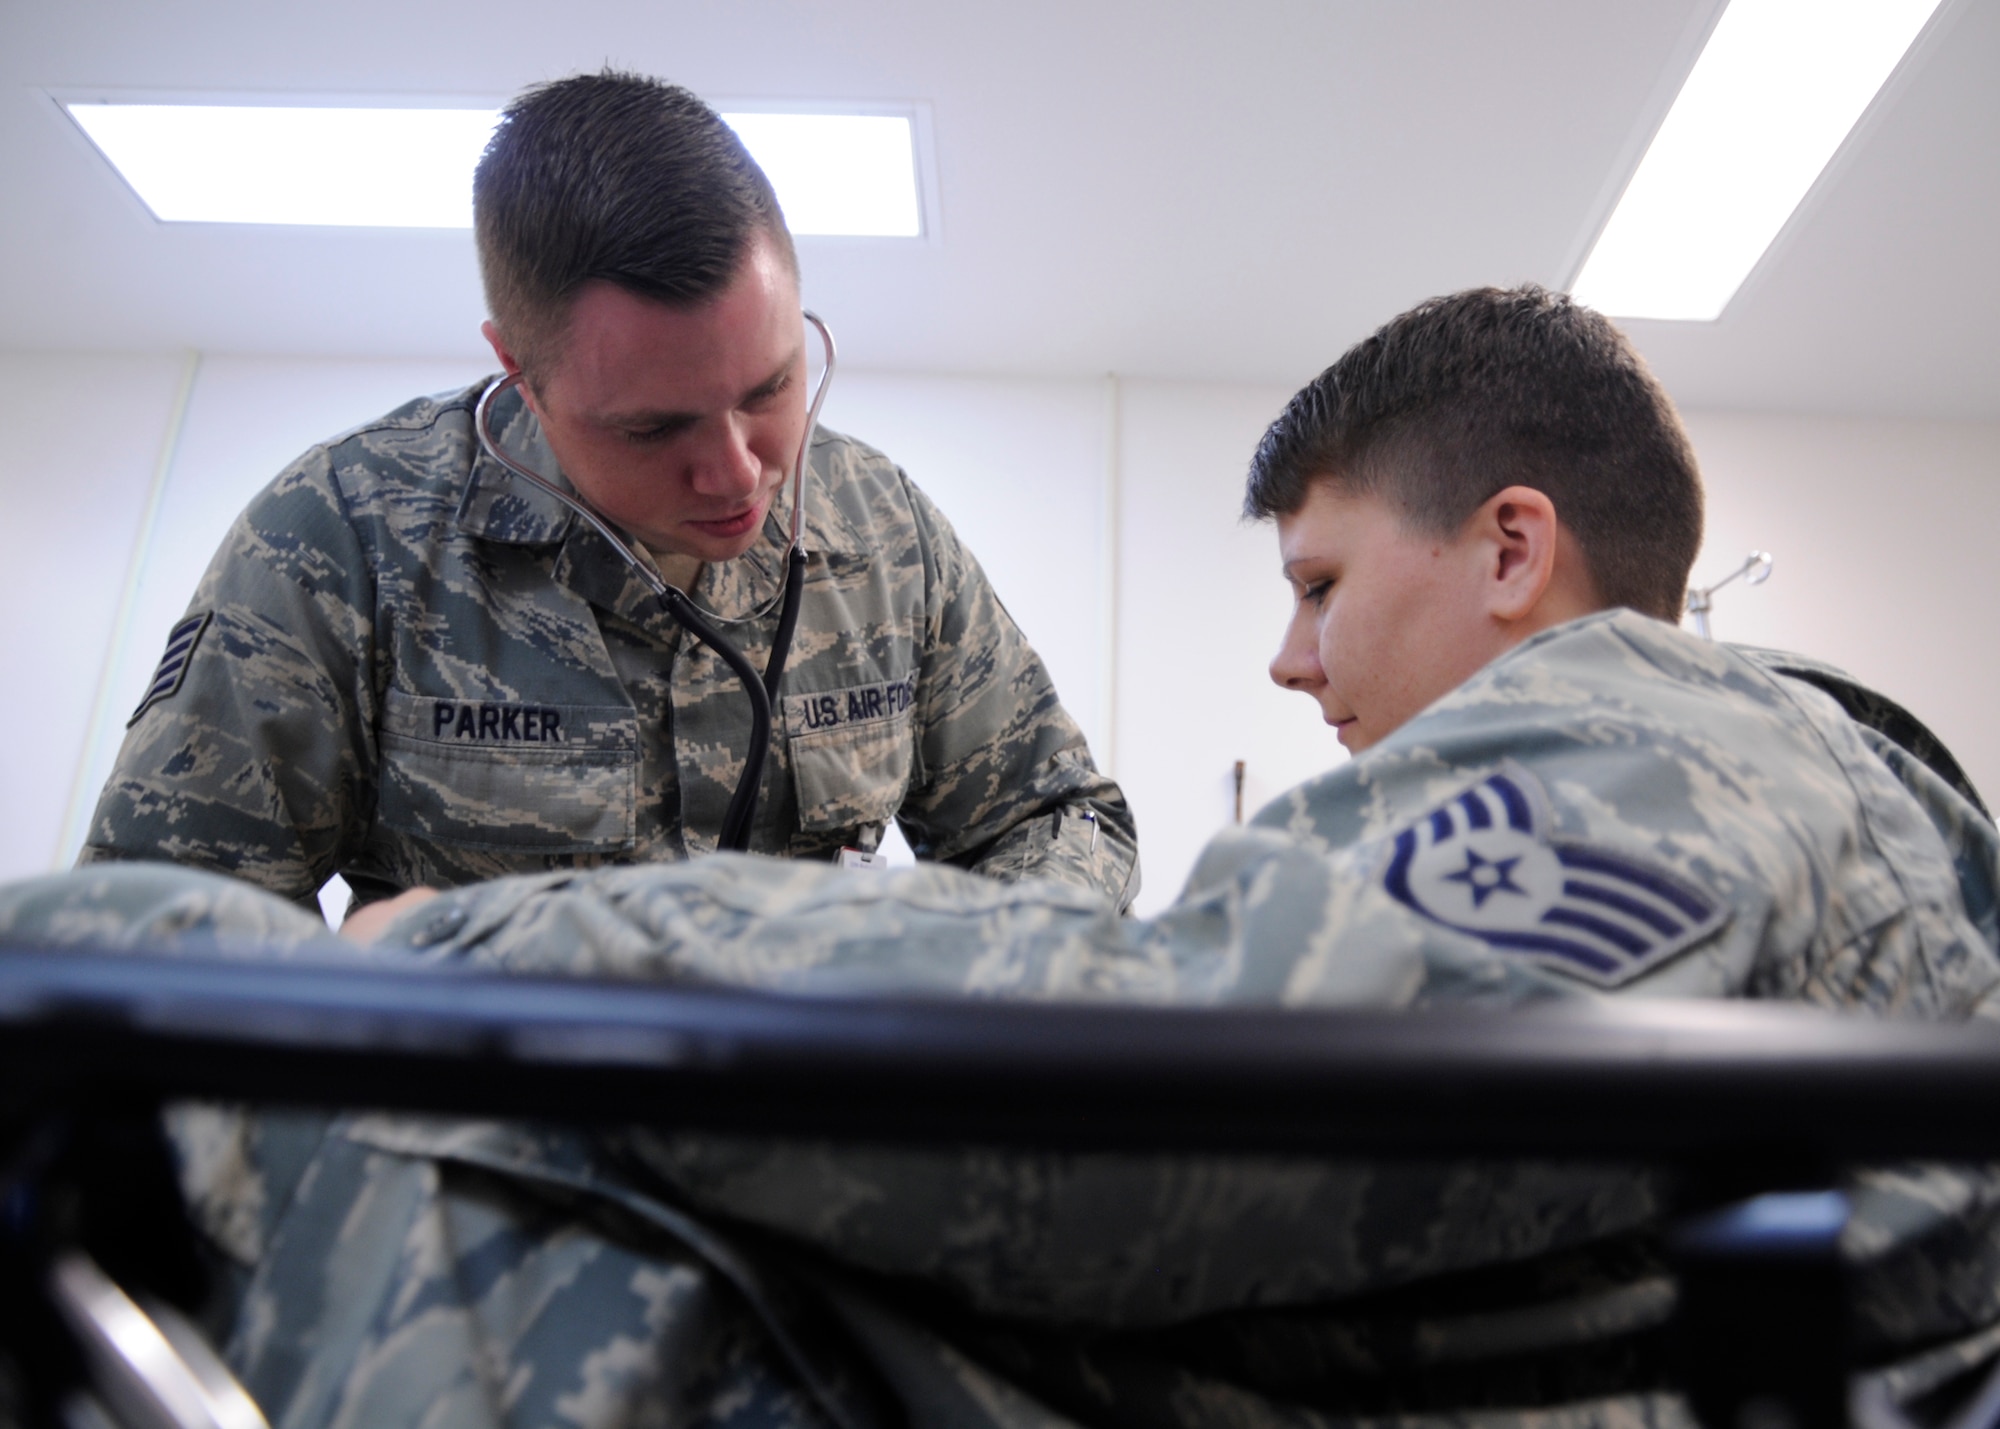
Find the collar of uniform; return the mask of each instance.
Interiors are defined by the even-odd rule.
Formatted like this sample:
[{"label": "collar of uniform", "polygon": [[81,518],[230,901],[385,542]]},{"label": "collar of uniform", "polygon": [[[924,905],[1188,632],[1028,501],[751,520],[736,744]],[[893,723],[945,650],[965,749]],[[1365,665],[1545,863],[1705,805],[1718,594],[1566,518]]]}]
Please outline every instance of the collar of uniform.
[{"label": "collar of uniform", "polygon": [[[809,457],[804,490],[803,538],[809,555],[830,557],[836,565],[873,558],[873,548],[848,514],[858,495],[848,471],[852,442],[822,428],[816,431]],[[789,505],[767,518],[767,530],[781,549],[789,531]],[[789,481],[784,488],[789,497]]]},{"label": "collar of uniform", "polygon": [[[474,432],[474,459],[456,515],[458,529],[482,539],[511,544],[546,544],[563,540],[578,519],[562,502],[513,475],[479,445]],[[567,492],[573,489],[559,468],[535,418],[515,386],[495,400],[492,425],[503,448],[514,458]]]},{"label": "collar of uniform", "polygon": [[[592,527],[578,520],[564,540],[552,573],[554,580],[598,606],[644,627],[669,619],[659,605],[651,585]],[[689,595],[697,606],[727,626],[773,610],[784,579],[783,546],[789,529],[768,516],[759,544],[734,561],[704,566]],[[651,565],[650,554],[642,549],[642,557]]]},{"label": "collar of uniform", "polygon": [[596,529],[579,520],[575,522],[564,540],[552,572],[553,580],[594,604],[643,626],[657,619],[665,619],[651,585]]}]

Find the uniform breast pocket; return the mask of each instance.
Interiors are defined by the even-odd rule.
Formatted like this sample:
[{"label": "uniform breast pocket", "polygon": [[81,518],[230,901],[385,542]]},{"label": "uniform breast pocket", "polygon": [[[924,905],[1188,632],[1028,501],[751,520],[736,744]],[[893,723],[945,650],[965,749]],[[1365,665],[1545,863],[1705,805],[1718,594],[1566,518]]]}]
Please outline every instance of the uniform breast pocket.
[{"label": "uniform breast pocket", "polygon": [[820,832],[888,823],[900,808],[910,781],[913,760],[911,719],[907,710],[896,715],[849,725],[794,731],[788,739],[788,753],[798,806],[798,821],[801,831]]},{"label": "uniform breast pocket", "polygon": [[466,848],[543,853],[609,853],[634,845],[638,768],[636,719],[630,708],[448,700],[390,690],[384,708],[377,817],[384,826],[404,834]]}]

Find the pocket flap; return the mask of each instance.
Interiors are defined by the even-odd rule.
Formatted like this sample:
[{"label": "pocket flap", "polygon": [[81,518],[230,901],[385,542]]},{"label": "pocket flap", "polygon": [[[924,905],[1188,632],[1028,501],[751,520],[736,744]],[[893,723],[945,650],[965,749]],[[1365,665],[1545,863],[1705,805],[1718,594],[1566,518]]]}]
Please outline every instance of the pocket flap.
[{"label": "pocket flap", "polygon": [[911,719],[906,711],[899,716],[857,724],[790,734],[788,751],[798,808],[798,821],[801,831],[815,832],[889,823],[903,803],[912,767]]},{"label": "pocket flap", "polygon": [[385,702],[381,741],[381,774],[377,815],[384,827],[459,847],[544,853],[614,852],[634,845],[638,766],[636,717],[629,707],[580,706],[511,701],[459,701],[391,690]]}]

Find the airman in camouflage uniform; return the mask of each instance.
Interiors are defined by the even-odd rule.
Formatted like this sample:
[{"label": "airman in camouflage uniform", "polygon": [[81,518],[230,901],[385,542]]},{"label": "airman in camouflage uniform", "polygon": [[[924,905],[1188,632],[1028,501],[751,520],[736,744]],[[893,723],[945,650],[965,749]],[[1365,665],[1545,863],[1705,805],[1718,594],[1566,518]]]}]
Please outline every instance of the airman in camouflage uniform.
[{"label": "airman in camouflage uniform", "polygon": [[[184,1108],[175,1125],[201,1221],[246,1274],[228,1354],[277,1424],[857,1424],[1310,1426],[1413,1413],[1519,1426],[1685,1423],[1662,1378],[1657,1333],[1675,1298],[1656,1240],[1665,1186],[1654,1174],[1545,1164],[1329,1165],[1299,1160],[782,1146],[639,1129],[613,1134],[376,1116],[259,1118]],[[2000,969],[1992,932],[1971,920],[1939,827],[1830,696],[1630,611],[1563,625],[1522,645],[1362,756],[1300,787],[1211,844],[1176,906],[1152,921],[1121,920],[1104,900],[1048,883],[998,884],[939,867],[862,881],[828,868],[725,855],[692,864],[510,878],[444,895],[399,917],[374,955],[545,974],[690,980],[822,995],[882,991],[1206,1005],[1501,1006],[1613,996],[1753,996],[1901,1017],[1992,1016]],[[1848,1244],[1860,1275],[1859,1344],[1889,1367],[1879,1385],[1907,1398],[1989,1352],[2000,1312],[2000,1180],[1906,1167],[1858,1175]],[[322,956],[333,949],[311,919],[240,887],[168,870],[121,867],[17,886],[0,899],[0,931],[31,939],[209,947],[215,936]],[[1968,861],[1999,869],[1992,826],[1964,807]]]},{"label": "airman in camouflage uniform", "polygon": [[[610,71],[532,88],[505,111],[474,176],[475,230],[492,319],[483,329],[510,381],[492,409],[501,446],[623,532],[652,577],[683,588],[760,670],[777,631],[792,516],[785,477],[806,456],[803,596],[748,849],[822,862],[848,846],[869,852],[894,818],[919,856],[1006,878],[1051,876],[1127,904],[1138,889],[1132,819],[1116,786],[1098,772],[1042,665],[942,516],[879,452],[827,432],[811,443],[797,259],[771,186],[726,123],[690,92]],[[582,516],[484,453],[473,427],[477,390],[418,401],[309,453],[256,498],[227,538],[157,668],[86,835],[83,860],[164,858],[231,874],[303,903],[337,872],[362,900],[527,871],[687,859],[715,848],[750,747],[749,699],[723,659],[680,629],[645,578]]]},{"label": "airman in camouflage uniform", "polygon": [[[184,629],[194,637],[164,692],[140,708],[92,823],[84,858],[166,858],[231,874],[302,902],[337,871],[366,899],[422,885],[449,887],[525,870],[683,859],[711,851],[750,741],[746,696],[728,665],[682,630],[602,537],[557,501],[509,477],[472,434],[478,388],[409,405],[309,453],[250,504],[197,591]],[[1043,667],[944,518],[894,464],[863,444],[823,430],[814,441],[805,488],[806,581],[751,849],[811,861],[865,843],[898,818],[917,854],[1003,877],[1059,877],[1127,903],[1137,889],[1131,817],[1115,785],[1098,772]],[[759,669],[771,646],[790,512],[773,509],[762,542],[736,561],[706,565],[692,592]],[[510,391],[496,405],[501,440],[545,472],[555,467],[533,416]]]}]

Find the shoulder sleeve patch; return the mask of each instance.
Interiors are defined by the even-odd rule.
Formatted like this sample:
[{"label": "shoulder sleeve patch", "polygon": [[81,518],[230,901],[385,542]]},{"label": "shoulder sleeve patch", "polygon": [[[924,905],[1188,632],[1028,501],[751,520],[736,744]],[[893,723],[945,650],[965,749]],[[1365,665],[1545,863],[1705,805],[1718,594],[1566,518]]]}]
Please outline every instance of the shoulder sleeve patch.
[{"label": "shoulder sleeve patch", "polygon": [[1550,838],[1547,794],[1534,774],[1509,761],[1500,770],[1436,808],[1396,835],[1383,879],[1386,892],[1428,920],[1478,938],[1498,952],[1522,958],[1603,988],[1617,987],[1681,954],[1725,925],[1730,912],[1720,899],[1658,862],[1588,842]]},{"label": "shoulder sleeve patch", "polygon": [[131,727],[154,705],[173,696],[181,688],[199,641],[212,617],[212,611],[188,616],[170,631],[164,653],[139,704],[128,721],[127,728]]}]

